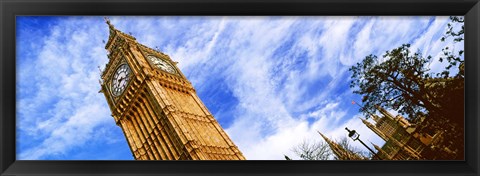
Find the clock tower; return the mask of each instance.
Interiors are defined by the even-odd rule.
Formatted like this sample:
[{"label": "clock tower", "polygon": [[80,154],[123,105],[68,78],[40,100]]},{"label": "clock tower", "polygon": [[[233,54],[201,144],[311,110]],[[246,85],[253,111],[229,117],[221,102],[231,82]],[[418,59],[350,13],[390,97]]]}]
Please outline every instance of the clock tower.
[{"label": "clock tower", "polygon": [[108,52],[109,61],[101,74],[101,91],[105,96],[116,124],[122,129],[135,160],[244,160],[245,158],[211,114],[197,95],[193,86],[182,73],[175,63],[168,55],[150,48],[137,42],[135,38],[118,30],[106,19],[110,32],[108,41],[105,47]]}]

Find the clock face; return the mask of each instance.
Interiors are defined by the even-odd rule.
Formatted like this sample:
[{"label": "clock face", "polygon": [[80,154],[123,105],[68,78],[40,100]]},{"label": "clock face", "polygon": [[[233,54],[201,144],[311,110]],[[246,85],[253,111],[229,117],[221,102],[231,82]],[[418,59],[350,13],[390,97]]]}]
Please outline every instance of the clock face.
[{"label": "clock face", "polygon": [[112,93],[114,96],[118,96],[122,94],[126,87],[130,78],[130,69],[127,64],[122,64],[122,65],[118,67],[113,76],[112,80],[111,89]]},{"label": "clock face", "polygon": [[170,64],[167,62],[161,59],[151,55],[147,57],[156,67],[162,70],[166,71],[170,73],[175,74],[176,72],[175,68]]}]

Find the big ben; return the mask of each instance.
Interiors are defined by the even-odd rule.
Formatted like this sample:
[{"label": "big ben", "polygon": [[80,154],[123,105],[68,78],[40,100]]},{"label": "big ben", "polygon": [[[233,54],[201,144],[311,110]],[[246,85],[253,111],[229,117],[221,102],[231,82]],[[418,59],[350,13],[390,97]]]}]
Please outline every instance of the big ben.
[{"label": "big ben", "polygon": [[135,160],[244,160],[245,158],[239,150],[212,115],[197,95],[193,86],[182,73],[175,63],[168,55],[138,43],[134,37],[118,30],[106,19],[109,29],[109,37],[105,47],[108,53],[109,60],[101,74],[101,91],[105,96],[116,124],[122,129]]}]

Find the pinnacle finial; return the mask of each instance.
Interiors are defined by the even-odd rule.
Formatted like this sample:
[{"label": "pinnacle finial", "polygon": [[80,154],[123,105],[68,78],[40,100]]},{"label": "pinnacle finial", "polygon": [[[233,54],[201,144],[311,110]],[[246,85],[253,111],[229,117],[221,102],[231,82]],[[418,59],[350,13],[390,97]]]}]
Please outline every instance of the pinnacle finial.
[{"label": "pinnacle finial", "polygon": [[109,18],[108,17],[104,17],[105,22],[109,25],[110,28],[113,28],[113,25],[111,23]]},{"label": "pinnacle finial", "polygon": [[107,24],[110,24],[110,21],[108,17],[104,17],[104,21],[105,20]]},{"label": "pinnacle finial", "polygon": [[360,118],[358,119],[362,119],[360,120],[364,123],[368,123],[368,122],[367,118],[358,117]]},{"label": "pinnacle finial", "polygon": [[317,130],[317,134],[318,132],[323,138],[327,138],[326,137],[324,134]]}]

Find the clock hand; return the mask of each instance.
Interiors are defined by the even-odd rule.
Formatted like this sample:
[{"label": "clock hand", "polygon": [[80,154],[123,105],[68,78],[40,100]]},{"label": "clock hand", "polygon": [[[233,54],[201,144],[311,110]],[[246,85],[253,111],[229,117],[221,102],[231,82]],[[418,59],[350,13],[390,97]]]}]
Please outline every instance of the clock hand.
[{"label": "clock hand", "polygon": [[121,81],[127,77],[125,76],[123,76],[118,80]]}]

